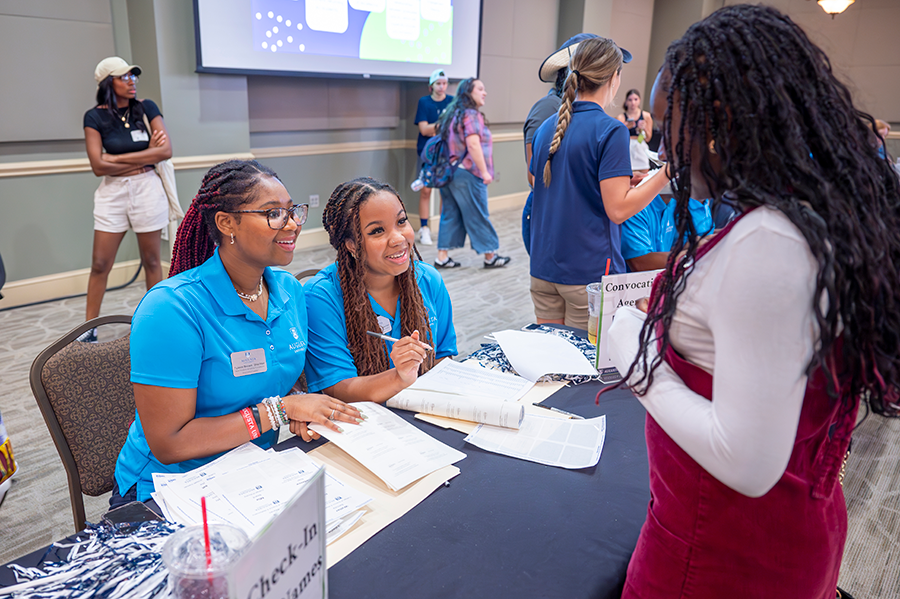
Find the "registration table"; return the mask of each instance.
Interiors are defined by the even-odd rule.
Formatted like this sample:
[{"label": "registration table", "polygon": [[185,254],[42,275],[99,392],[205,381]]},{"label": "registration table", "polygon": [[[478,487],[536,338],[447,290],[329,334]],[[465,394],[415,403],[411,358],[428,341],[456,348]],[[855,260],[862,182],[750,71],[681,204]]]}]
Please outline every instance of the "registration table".
[{"label": "registration table", "polygon": [[[649,498],[647,457],[643,429],[645,412],[637,399],[627,390],[615,390],[601,396],[599,406],[593,402],[601,383],[564,387],[542,403],[589,418],[606,414],[607,433],[600,461],[594,468],[575,470],[557,468],[486,452],[465,442],[463,433],[421,422],[410,412],[396,411],[403,418],[444,443],[467,454],[466,458],[456,464],[461,473],[395,522],[386,527],[329,570],[329,596],[333,598],[396,597],[424,598],[453,597],[523,598],[536,597],[593,598],[620,597],[627,565],[645,517]],[[278,449],[297,446],[308,452],[313,446],[295,438],[278,445]],[[0,585],[15,584],[10,569],[0,566]],[[23,565],[35,566],[43,551],[16,560]]]}]

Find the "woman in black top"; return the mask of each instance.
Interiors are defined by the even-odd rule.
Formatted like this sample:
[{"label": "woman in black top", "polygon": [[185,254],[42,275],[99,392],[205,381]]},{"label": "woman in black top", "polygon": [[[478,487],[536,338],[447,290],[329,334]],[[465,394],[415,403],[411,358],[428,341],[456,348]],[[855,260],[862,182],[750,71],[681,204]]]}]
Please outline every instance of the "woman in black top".
[{"label": "woman in black top", "polygon": [[[98,316],[108,277],[121,241],[129,228],[135,230],[148,289],[162,279],[160,259],[160,232],[168,224],[168,203],[162,183],[154,169],[154,164],[171,157],[172,151],[161,113],[153,101],[136,99],[136,84],[142,69],[117,57],[103,59],[96,67],[95,78],[98,83],[97,106],[87,111],[83,120],[87,152],[93,173],[104,178],[94,197],[94,234],[92,260],[87,296],[86,320]],[[96,340],[92,331],[82,340]],[[151,130],[147,131],[145,114]]]},{"label": "woman in black top", "polygon": [[634,88],[626,92],[625,111],[616,118],[628,126],[630,138],[630,149],[633,172],[645,175],[649,172],[648,143],[652,137],[653,124],[652,117],[649,112],[642,110],[640,92]]}]

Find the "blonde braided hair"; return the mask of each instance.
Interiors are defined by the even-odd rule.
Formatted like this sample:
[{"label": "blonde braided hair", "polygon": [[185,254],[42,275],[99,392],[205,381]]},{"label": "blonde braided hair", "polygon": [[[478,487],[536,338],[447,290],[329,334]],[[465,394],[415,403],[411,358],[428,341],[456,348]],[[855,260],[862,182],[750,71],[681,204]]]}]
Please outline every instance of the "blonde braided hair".
[{"label": "blonde braided hair", "polygon": [[597,37],[580,42],[570,61],[569,73],[566,79],[555,132],[551,142],[548,158],[543,171],[544,186],[549,187],[551,180],[551,161],[561,144],[572,117],[572,105],[578,92],[590,93],[608,83],[616,73],[620,72],[623,62],[623,53],[611,39]]}]

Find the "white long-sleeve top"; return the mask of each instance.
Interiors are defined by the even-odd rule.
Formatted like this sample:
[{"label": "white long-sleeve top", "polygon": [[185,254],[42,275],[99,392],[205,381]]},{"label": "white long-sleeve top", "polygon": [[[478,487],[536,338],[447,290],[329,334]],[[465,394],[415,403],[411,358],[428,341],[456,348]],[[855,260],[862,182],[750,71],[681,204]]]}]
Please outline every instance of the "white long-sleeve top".
[{"label": "white long-sleeve top", "polygon": [[[801,232],[778,210],[762,207],[744,216],[720,242],[698,261],[678,302],[670,331],[670,343],[686,360],[713,375],[712,402],[691,391],[665,362],[654,373],[654,382],[641,402],[661,427],[686,453],[722,483],[747,496],[758,497],[770,490],[785,472],[794,444],[807,382],[805,370],[811,359],[818,336],[812,305],[817,265]],[[638,335],[646,315],[632,308],[619,308],[609,334],[610,355],[617,368],[624,374],[638,352]]]}]

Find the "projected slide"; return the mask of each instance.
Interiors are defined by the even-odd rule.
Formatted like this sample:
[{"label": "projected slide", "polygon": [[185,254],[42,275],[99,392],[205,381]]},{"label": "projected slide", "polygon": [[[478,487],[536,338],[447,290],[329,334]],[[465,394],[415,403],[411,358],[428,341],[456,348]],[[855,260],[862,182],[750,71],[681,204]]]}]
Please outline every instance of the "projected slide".
[{"label": "projected slide", "polygon": [[248,19],[252,24],[252,42],[254,51],[272,54],[306,54],[380,61],[450,65],[453,57],[453,2],[449,0],[252,0]]}]

